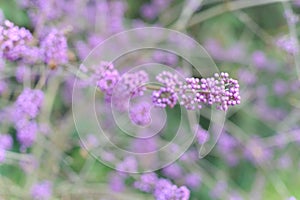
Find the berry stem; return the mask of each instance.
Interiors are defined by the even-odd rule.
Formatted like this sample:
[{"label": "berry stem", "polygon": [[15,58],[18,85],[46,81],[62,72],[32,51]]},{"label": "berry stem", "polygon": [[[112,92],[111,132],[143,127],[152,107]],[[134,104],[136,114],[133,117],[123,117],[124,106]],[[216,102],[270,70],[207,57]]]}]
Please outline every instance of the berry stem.
[{"label": "berry stem", "polygon": [[[147,90],[160,90],[161,86],[157,85],[153,85],[149,84],[145,86]],[[196,90],[195,90],[196,92],[201,93],[210,93],[210,91]],[[195,91],[190,90],[186,90],[186,92],[191,93]],[[175,88],[175,92],[179,92],[179,88]]]}]

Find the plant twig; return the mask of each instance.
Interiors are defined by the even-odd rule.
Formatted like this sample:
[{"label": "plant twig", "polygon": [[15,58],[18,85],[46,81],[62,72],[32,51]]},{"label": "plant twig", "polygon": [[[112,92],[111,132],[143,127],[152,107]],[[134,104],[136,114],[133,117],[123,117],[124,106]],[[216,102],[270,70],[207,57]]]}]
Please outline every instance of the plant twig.
[{"label": "plant twig", "polygon": [[227,2],[220,5],[215,6],[211,8],[201,12],[193,16],[190,21],[187,27],[191,27],[200,23],[204,21],[209,19],[227,12],[238,10],[251,7],[257,6],[274,3],[281,2],[286,2],[289,0],[263,0],[259,1],[249,0],[239,0],[237,1]]}]

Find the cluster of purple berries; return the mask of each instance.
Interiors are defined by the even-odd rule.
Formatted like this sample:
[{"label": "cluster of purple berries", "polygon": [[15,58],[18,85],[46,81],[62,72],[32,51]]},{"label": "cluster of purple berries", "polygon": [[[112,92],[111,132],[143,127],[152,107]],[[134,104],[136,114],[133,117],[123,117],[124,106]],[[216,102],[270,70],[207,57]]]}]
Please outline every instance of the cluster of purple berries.
[{"label": "cluster of purple berries", "polygon": [[173,184],[168,180],[167,179],[159,178],[153,173],[148,173],[150,174],[145,174],[141,176],[140,180],[139,180],[134,183],[134,187],[144,192],[151,193],[152,193],[156,200],[171,200],[169,199],[176,200],[188,200],[190,196],[190,192],[187,187],[183,186],[179,187]]},{"label": "cluster of purple berries", "polygon": [[152,94],[152,100],[155,106],[159,107],[164,108],[168,106],[172,108],[177,104],[178,97],[177,94],[174,89],[166,87],[161,87],[158,91],[154,91]]},{"label": "cluster of purple berries", "polygon": [[[234,106],[240,103],[239,85],[237,80],[230,78],[228,74],[223,72],[219,74],[215,73],[214,77],[204,78],[186,78],[184,83],[180,81],[177,75],[168,71],[164,71],[157,75],[156,80],[163,85],[155,88],[145,86],[149,79],[147,73],[143,70],[132,73],[128,73],[121,76],[119,72],[115,69],[113,64],[108,62],[102,62],[99,68],[94,69],[95,72],[94,76],[97,85],[100,90],[105,93],[106,99],[111,100],[111,96],[115,93],[115,97],[114,102],[123,106],[122,111],[126,102],[124,104],[124,100],[128,100],[132,97],[142,96],[147,88],[154,90],[152,94],[152,102],[157,107],[165,108],[168,106],[172,108],[176,105],[178,101],[189,110],[200,109],[202,108],[203,104],[210,105],[216,104],[218,109],[226,111],[229,106]],[[139,120],[135,120],[139,125]]]},{"label": "cluster of purple berries", "polygon": [[140,12],[143,17],[147,19],[152,20],[156,18],[164,9],[168,7],[171,2],[171,0],[154,0],[149,3],[143,5],[141,8]]},{"label": "cluster of purple berries", "polygon": [[96,83],[99,89],[103,92],[108,96],[110,97],[112,94],[115,86],[119,80],[120,79],[120,75],[118,71],[115,69],[114,68],[113,64],[109,62],[102,62],[100,65],[100,67],[95,69],[95,77]]},{"label": "cluster of purple berries", "polygon": [[206,78],[201,78],[201,79],[192,77],[185,79],[185,83],[181,83],[178,79],[178,77],[170,74],[166,72],[163,72],[157,76],[157,80],[164,85],[158,91],[154,91],[152,95],[153,104],[159,107],[166,107],[168,106],[172,108],[176,103],[179,99],[181,105],[185,106],[187,110],[202,109],[203,104],[210,105],[216,104],[218,109],[226,111],[228,108],[228,106],[232,106],[240,104],[240,100],[239,87],[238,81],[229,77],[228,73],[215,74],[214,77]]},{"label": "cluster of purple berries", "polygon": [[55,29],[53,29],[41,42],[41,52],[43,56],[43,60],[46,64],[51,65],[56,65],[63,64],[67,63],[68,59],[68,50],[67,41],[64,35],[59,31]]},{"label": "cluster of purple berries", "polygon": [[283,36],[279,38],[276,41],[276,45],[283,50],[288,53],[292,55],[294,55],[298,53],[299,51],[299,46],[297,44],[297,39],[293,37],[285,36]]},{"label": "cluster of purple berries", "polygon": [[8,134],[0,134],[0,164],[4,162],[6,153],[6,149],[7,150],[11,149],[13,144],[13,140],[11,136]]},{"label": "cluster of purple berries", "polygon": [[131,121],[136,124],[138,125],[145,126],[151,123],[151,105],[147,102],[142,102],[136,105],[135,105],[131,108],[130,109],[129,113]]},{"label": "cluster of purple berries", "polygon": [[39,113],[44,99],[44,94],[41,90],[33,89],[26,88],[18,97],[11,111],[12,113],[12,121],[14,122],[17,132],[17,138],[21,145],[21,150],[24,151],[33,144],[36,139],[36,137],[38,130],[38,126],[35,120]]},{"label": "cluster of purple berries", "polygon": [[[95,73],[93,76],[93,80],[95,80],[98,88],[105,94],[105,98],[107,102],[112,102],[118,110],[125,110],[129,107],[127,102],[131,98],[137,97],[143,95],[146,89],[145,84],[149,80],[148,75],[145,71],[141,70],[142,71],[133,72],[122,75],[115,69],[113,64],[109,62],[102,62],[99,67],[94,68]],[[138,124],[140,122],[136,121]]]},{"label": "cluster of purple berries", "polygon": [[148,75],[145,71],[141,70],[141,71],[134,72],[132,73],[128,73],[122,76],[121,81],[121,85],[125,87],[124,89],[125,89],[130,97],[136,97],[141,96],[145,93],[144,92],[146,89],[145,85],[148,81],[149,80]]},{"label": "cluster of purple berries", "polygon": [[40,90],[36,90],[27,88],[23,90],[23,91],[18,97],[15,103],[15,111],[17,111],[19,115],[19,118],[29,118],[31,119],[36,117],[39,113],[40,108],[42,104],[44,97],[44,95],[42,91]]},{"label": "cluster of purple berries", "polygon": [[0,44],[1,52],[2,56],[8,60],[13,61],[17,60],[23,57],[24,53],[25,52],[29,50],[29,46],[28,44],[33,38],[32,34],[27,29],[16,26],[11,22],[7,20],[5,20],[4,25],[0,27]]},{"label": "cluster of purple berries", "polygon": [[67,41],[63,33],[55,29],[54,29],[49,33],[42,36],[37,40],[35,40],[29,30],[22,27],[21,28],[15,25],[11,22],[7,20],[5,20],[3,25],[0,28],[0,42],[1,54],[0,56],[10,61],[21,61],[24,63],[32,64],[34,63],[43,62],[50,66],[54,66],[61,64],[66,64],[68,60],[68,50]]},{"label": "cluster of purple berries", "polygon": [[34,184],[31,188],[31,196],[36,200],[41,200],[39,199],[45,200],[50,199],[50,198],[52,194],[52,183],[49,181],[44,181]]}]

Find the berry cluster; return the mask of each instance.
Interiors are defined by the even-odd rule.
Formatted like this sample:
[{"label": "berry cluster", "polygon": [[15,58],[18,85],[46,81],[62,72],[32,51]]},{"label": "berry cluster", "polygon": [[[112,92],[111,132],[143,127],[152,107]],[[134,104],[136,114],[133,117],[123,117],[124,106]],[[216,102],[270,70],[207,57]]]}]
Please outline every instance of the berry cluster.
[{"label": "berry cluster", "polygon": [[232,106],[240,104],[239,86],[238,81],[229,77],[228,73],[215,74],[214,77],[206,78],[201,78],[201,79],[192,77],[185,79],[185,83],[181,83],[178,79],[178,77],[166,72],[163,72],[157,76],[157,80],[164,85],[158,91],[154,91],[152,96],[153,104],[159,107],[164,107],[169,106],[172,108],[176,104],[177,100],[180,100],[180,104],[184,106],[189,110],[200,109],[202,108],[203,104],[210,105],[216,104],[218,109],[226,111],[228,108],[228,106]]},{"label": "berry cluster", "polygon": [[95,69],[95,74],[94,74],[98,88],[108,96],[110,97],[112,95],[113,89],[119,80],[120,78],[119,72],[115,69],[114,68],[113,64],[108,62],[102,62],[100,65],[100,67]]},{"label": "berry cluster", "polygon": [[41,52],[43,56],[43,60],[46,64],[51,65],[56,65],[63,64],[67,63],[68,59],[67,48],[67,41],[63,34],[59,31],[55,29],[53,29],[41,42]]},{"label": "berry cluster", "polygon": [[1,53],[3,57],[11,61],[14,61],[19,59],[23,57],[25,52],[30,50],[30,48],[28,44],[33,38],[32,34],[27,29],[16,26],[11,22],[7,20],[6,19],[3,26],[0,26],[0,43]]},{"label": "berry cluster", "polygon": [[4,24],[0,28],[0,42],[1,54],[0,56],[10,61],[17,61],[21,60],[23,63],[30,64],[36,63],[42,61],[48,65],[55,66],[61,64],[66,64],[68,60],[67,41],[65,37],[61,31],[54,29],[44,36],[41,36],[37,41],[37,38],[33,38],[33,36],[30,31],[24,28],[20,28],[9,21],[5,20]]},{"label": "berry cluster", "polygon": [[3,161],[4,163],[5,157],[5,151],[11,149],[13,144],[13,138],[8,134],[0,134],[0,165]]},{"label": "berry cluster", "polygon": [[276,40],[276,45],[283,50],[288,53],[292,55],[294,55],[298,53],[299,51],[299,46],[297,44],[297,39],[293,37],[286,36],[282,36]]},{"label": "berry cluster", "polygon": [[33,89],[29,89],[27,88],[23,90],[23,91],[18,97],[12,109],[11,108],[12,115],[12,119],[15,125],[17,132],[17,138],[21,145],[21,150],[24,151],[33,144],[36,138],[36,135],[38,131],[38,126],[35,120],[35,119],[38,115],[44,99],[44,94],[41,90]]},{"label": "berry cluster", "polygon": [[129,111],[130,118],[132,122],[138,125],[142,125],[143,126],[148,125],[151,121],[151,112],[150,114],[151,109],[151,105],[147,102],[142,102],[138,104],[133,106],[134,107],[130,108],[130,113]]},{"label": "berry cluster", "polygon": [[184,186],[179,187],[171,183],[169,180],[157,177],[156,174],[150,173],[149,174],[145,174],[141,176],[140,180],[139,180],[134,183],[134,187],[144,192],[151,193],[152,193],[156,200],[171,200],[169,199],[178,200],[188,200],[190,196],[190,191]]},{"label": "berry cluster", "polygon": [[147,85],[146,87],[145,85],[149,79],[147,73],[143,70],[132,73],[128,73],[120,76],[119,72],[115,69],[112,63],[102,62],[99,69],[95,70],[96,79],[97,85],[101,91],[105,93],[109,100],[114,91],[116,98],[114,102],[120,103],[124,106],[124,100],[127,100],[132,97],[143,96],[145,89],[153,90],[152,95],[152,102],[156,107],[165,108],[168,106],[172,108],[176,105],[178,100],[187,110],[201,109],[204,104],[209,105],[216,104],[218,109],[226,111],[229,106],[240,104],[239,86],[238,81],[229,77],[228,73],[215,74],[214,77],[206,78],[186,78],[184,83],[180,81],[177,75],[170,72],[164,71],[156,76],[157,81],[163,86]]},{"label": "berry cluster", "polygon": [[113,64],[109,62],[102,62],[99,67],[94,67],[94,74],[92,77],[93,81],[91,82],[96,82],[97,87],[105,94],[105,98],[108,103],[112,102],[117,109],[121,111],[128,109],[128,102],[127,102],[130,98],[134,98],[143,95],[145,90],[146,90],[145,83],[149,80],[148,75],[145,71],[141,70],[136,72],[127,73],[121,76],[119,72],[115,69]]}]

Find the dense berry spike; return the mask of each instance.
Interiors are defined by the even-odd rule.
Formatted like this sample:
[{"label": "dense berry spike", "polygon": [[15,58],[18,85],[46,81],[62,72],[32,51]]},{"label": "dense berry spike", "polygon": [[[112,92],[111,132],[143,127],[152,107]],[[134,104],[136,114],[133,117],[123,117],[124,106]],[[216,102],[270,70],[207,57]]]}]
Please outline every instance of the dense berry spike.
[{"label": "dense berry spike", "polygon": [[169,106],[173,108],[179,98],[180,104],[184,106],[189,110],[201,109],[204,104],[209,105],[216,104],[218,109],[226,111],[229,106],[240,104],[240,100],[239,87],[238,81],[229,77],[228,73],[223,72],[219,74],[217,73],[212,77],[204,78],[198,79],[200,78],[190,77],[185,79],[185,83],[181,83],[175,75],[172,76],[169,72],[162,72],[157,76],[157,80],[164,85],[164,86],[157,91],[153,91],[152,99],[155,106],[159,107],[163,107]]}]

